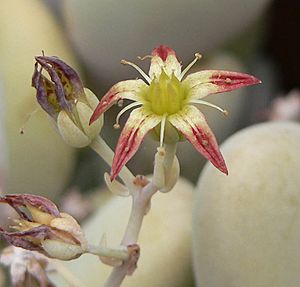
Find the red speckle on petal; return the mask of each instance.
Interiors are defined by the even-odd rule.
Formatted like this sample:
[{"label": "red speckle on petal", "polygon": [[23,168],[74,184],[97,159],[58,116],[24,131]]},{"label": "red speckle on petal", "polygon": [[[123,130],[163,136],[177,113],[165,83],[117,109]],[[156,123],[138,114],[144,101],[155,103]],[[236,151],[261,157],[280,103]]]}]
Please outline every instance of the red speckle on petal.
[{"label": "red speckle on petal", "polygon": [[111,175],[111,182],[115,179],[122,168],[132,157],[134,155],[142,141],[144,137],[142,136],[143,137],[138,136],[139,128],[134,128],[128,132],[124,129],[120,136],[115,153],[115,157],[114,157],[112,166]]},{"label": "red speckle on petal", "polygon": [[152,52],[152,56],[159,56],[163,61],[167,61],[166,60],[169,55],[173,55],[176,56],[176,55],[175,51],[167,46],[163,45],[158,46],[160,47],[155,48]]},{"label": "red speckle on petal", "polygon": [[121,98],[118,92],[117,92],[112,88],[100,101],[93,113],[90,119],[89,124],[90,125],[94,122],[108,109]]},{"label": "red speckle on petal", "polygon": [[147,114],[142,108],[140,108],[131,112],[131,113],[122,131],[118,141],[112,165],[111,174],[111,180],[114,180],[120,171],[127,162],[131,159],[138,149],[148,131],[158,125],[161,120],[161,118],[151,114]]},{"label": "red speckle on petal", "polygon": [[261,81],[253,76],[247,74],[234,72],[226,71],[215,71],[211,77],[210,78],[210,82],[213,84],[217,85],[219,88],[218,92],[222,92],[234,90],[245,86],[248,86],[256,84],[261,83]]},{"label": "red speckle on petal", "polygon": [[208,125],[204,116],[196,107],[188,105],[180,112],[175,116],[170,116],[169,119],[170,123],[186,137],[196,149],[200,153],[214,165],[214,166],[227,175],[228,171],[223,157],[219,149],[217,141],[213,133]]},{"label": "red speckle on petal", "polygon": [[195,140],[195,141],[191,143],[196,147],[197,150],[201,153],[217,168],[222,172],[228,175],[228,170],[226,166],[226,164],[217,144],[215,137],[212,132],[205,133],[202,129],[196,126],[192,128],[192,132],[194,136]]}]

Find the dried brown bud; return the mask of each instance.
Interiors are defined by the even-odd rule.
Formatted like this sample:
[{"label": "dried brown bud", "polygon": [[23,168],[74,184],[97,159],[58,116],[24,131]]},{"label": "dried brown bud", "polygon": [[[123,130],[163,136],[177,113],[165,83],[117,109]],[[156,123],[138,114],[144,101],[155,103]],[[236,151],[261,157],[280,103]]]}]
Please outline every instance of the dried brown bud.
[{"label": "dried brown bud", "polygon": [[73,217],[65,213],[60,213],[55,204],[46,198],[39,196],[27,194],[17,194],[13,195],[7,195],[0,198],[0,202],[9,204],[19,214],[20,218],[14,220],[14,225],[10,226],[13,231],[6,231],[0,228],[0,234],[11,244],[29,250],[38,251],[49,257],[65,260],[70,260],[78,257],[86,251],[87,244],[83,233],[79,225]]},{"label": "dried brown bud", "polygon": [[37,252],[25,250],[24,249],[12,246],[9,246],[3,250],[0,258],[0,262],[4,265],[10,267],[10,275],[13,287],[39,286],[44,287],[55,287],[50,281],[47,274],[49,270],[49,261],[47,257]]}]

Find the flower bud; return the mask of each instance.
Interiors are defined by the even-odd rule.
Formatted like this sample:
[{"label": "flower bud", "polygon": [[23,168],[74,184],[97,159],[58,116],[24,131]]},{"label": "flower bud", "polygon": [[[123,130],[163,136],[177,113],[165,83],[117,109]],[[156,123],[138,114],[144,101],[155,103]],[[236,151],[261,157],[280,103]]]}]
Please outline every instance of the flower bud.
[{"label": "flower bud", "polygon": [[[14,220],[14,224],[10,227],[15,231],[5,231],[0,228],[0,234],[11,244],[15,246],[34,251],[38,251],[49,257],[64,260],[69,260],[74,259],[86,252],[87,244],[85,237],[79,225],[73,217],[65,213],[60,213],[54,203],[44,197],[27,194],[18,194],[13,195],[7,195],[0,198],[0,202],[9,204],[19,214],[20,218]],[[25,207],[26,212],[23,211]]]},{"label": "flower bud", "polygon": [[[37,91],[36,97],[39,104],[56,122],[59,131],[66,143],[74,147],[83,147],[89,145],[94,138],[98,135],[103,125],[103,117],[91,125],[89,125],[89,120],[99,102],[96,96],[88,89],[84,88],[78,74],[69,66],[57,57],[39,56],[35,58],[36,60],[35,68],[32,80],[32,85]],[[51,80],[42,74],[43,69],[46,70]]]},{"label": "flower bud", "polygon": [[87,146],[91,141],[87,135],[78,127],[64,110],[59,113],[57,120],[57,126],[60,133],[65,142],[69,145],[80,148],[81,147]]}]

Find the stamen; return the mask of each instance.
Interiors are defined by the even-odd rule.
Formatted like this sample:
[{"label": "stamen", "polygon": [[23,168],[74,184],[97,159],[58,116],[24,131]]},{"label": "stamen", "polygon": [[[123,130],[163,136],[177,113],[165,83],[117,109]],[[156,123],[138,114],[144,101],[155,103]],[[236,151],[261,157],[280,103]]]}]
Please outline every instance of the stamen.
[{"label": "stamen", "polygon": [[193,100],[188,103],[191,103],[200,104],[208,106],[216,109],[223,113],[226,116],[228,116],[228,111],[219,107],[218,106],[208,102],[201,100]]},{"label": "stamen", "polygon": [[196,53],[195,55],[195,59],[183,70],[179,78],[180,82],[182,79],[185,75],[196,62],[202,58],[202,55],[200,53]]},{"label": "stamen", "polygon": [[146,55],[142,57],[140,56],[137,57],[138,59],[144,61],[142,60],[148,59],[152,59],[153,56],[151,55]]},{"label": "stamen", "polygon": [[131,62],[125,60],[121,60],[121,64],[126,65],[132,66],[134,68],[140,73],[149,84],[151,83],[151,80],[149,76],[139,67],[135,64]]},{"label": "stamen", "polygon": [[163,145],[164,135],[165,130],[165,126],[166,122],[167,114],[164,114],[162,118],[160,132],[160,147],[164,146]]},{"label": "stamen", "polygon": [[125,107],[117,114],[116,119],[116,123],[114,124],[114,128],[117,129],[120,127],[119,121],[121,116],[127,111],[132,108],[139,105],[142,105],[142,103],[138,102],[134,102],[130,104]]}]

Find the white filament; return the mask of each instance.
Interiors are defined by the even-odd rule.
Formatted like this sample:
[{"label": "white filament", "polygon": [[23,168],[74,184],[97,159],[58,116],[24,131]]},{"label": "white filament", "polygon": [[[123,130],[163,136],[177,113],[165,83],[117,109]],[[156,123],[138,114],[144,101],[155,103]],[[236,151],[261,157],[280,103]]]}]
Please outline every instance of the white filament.
[{"label": "white filament", "polygon": [[162,118],[160,132],[160,147],[164,146],[163,145],[164,136],[165,128],[167,114],[164,114]]},{"label": "white filament", "polygon": [[134,107],[140,105],[142,105],[142,103],[138,102],[134,102],[130,104],[125,107],[118,113],[116,117],[116,121],[115,125],[116,127],[119,126],[119,122],[120,118],[125,112]]},{"label": "white filament", "polygon": [[223,113],[223,114],[227,116],[228,115],[228,111],[219,107],[218,106],[208,102],[201,100],[193,100],[189,102],[191,103],[200,104],[208,106],[216,109]]},{"label": "white filament", "polygon": [[121,62],[122,64],[131,66],[137,70],[144,78],[150,85],[151,81],[151,80],[149,76],[139,67],[135,64],[131,62],[125,60],[121,60]]},{"label": "white filament", "polygon": [[185,75],[191,68],[196,62],[202,58],[202,55],[200,53],[196,53],[195,56],[194,60],[183,70],[179,77],[180,82]]}]

